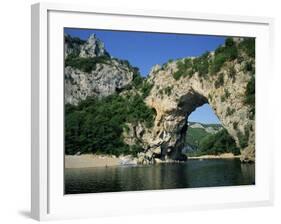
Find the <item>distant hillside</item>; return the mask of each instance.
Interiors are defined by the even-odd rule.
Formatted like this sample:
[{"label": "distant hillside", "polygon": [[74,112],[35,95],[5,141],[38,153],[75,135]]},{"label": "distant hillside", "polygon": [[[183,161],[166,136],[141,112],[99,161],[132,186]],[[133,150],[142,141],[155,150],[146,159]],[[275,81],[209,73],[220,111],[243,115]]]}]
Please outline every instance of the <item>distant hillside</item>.
[{"label": "distant hillside", "polygon": [[189,129],[190,128],[200,128],[205,130],[206,132],[214,134],[215,133],[223,129],[222,125],[220,124],[206,124],[198,122],[188,122]]},{"label": "distant hillside", "polygon": [[199,144],[202,139],[207,136],[210,135],[214,134],[223,129],[222,125],[220,124],[205,124],[197,122],[188,122],[188,130],[186,134],[185,142],[189,149],[188,151],[192,150],[190,151],[196,150],[199,148]]},{"label": "distant hillside", "polygon": [[197,122],[188,122],[189,126],[186,135],[185,139],[185,143],[186,147],[184,148],[184,152],[188,155],[194,155],[215,154],[219,154],[225,152],[232,152],[235,154],[239,154],[239,151],[235,144],[234,140],[230,136],[226,130],[225,130],[221,124],[205,124]]}]

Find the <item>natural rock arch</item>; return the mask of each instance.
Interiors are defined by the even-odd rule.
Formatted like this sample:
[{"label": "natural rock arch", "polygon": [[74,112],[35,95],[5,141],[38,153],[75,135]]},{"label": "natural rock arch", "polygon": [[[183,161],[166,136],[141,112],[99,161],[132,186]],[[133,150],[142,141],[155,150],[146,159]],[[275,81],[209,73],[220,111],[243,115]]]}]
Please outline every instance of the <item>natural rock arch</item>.
[{"label": "natural rock arch", "polygon": [[149,75],[148,81],[153,84],[150,94],[146,99],[146,102],[149,107],[154,108],[156,112],[154,124],[153,128],[147,129],[140,124],[135,132],[137,139],[141,139],[147,158],[156,157],[167,160],[167,159],[178,160],[182,159],[181,150],[184,142],[183,138],[187,128],[187,117],[198,107],[208,102],[212,108],[224,127],[233,138],[241,150],[241,160],[247,162],[255,160],[255,138],[254,133],[255,127],[254,116],[251,107],[245,104],[245,95],[247,84],[251,79],[251,75],[244,68],[247,63],[255,63],[251,58],[240,63],[236,60],[227,62],[218,73],[213,75],[209,74],[204,77],[200,76],[198,72],[196,72],[190,76],[182,77],[177,81],[172,75],[178,70],[176,61],[168,63],[164,69],[159,66],[155,66]]}]

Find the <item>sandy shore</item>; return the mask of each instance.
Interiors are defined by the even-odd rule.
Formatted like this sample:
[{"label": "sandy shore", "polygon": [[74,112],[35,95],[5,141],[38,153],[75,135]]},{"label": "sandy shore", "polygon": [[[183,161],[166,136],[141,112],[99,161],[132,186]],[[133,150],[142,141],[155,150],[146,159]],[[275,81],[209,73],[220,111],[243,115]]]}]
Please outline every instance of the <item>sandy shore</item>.
[{"label": "sandy shore", "polygon": [[188,159],[229,159],[240,158],[240,155],[235,155],[232,153],[222,153],[224,154],[216,155],[206,155],[200,156],[188,157]]},{"label": "sandy shore", "polygon": [[[124,165],[124,161],[128,160],[127,159],[123,157],[119,158],[114,156],[102,155],[87,154],[84,154],[80,155],[66,155],[65,158],[65,168],[81,168],[100,167],[113,166]],[[188,157],[188,159],[229,159],[240,158],[240,155],[236,156],[234,154],[230,153],[223,153],[225,154],[217,155],[206,155],[200,156]]]},{"label": "sandy shore", "polygon": [[65,168],[83,168],[96,167],[115,166],[120,165],[121,161],[122,160],[116,157],[99,155],[88,154],[84,154],[82,155],[66,155],[65,158]]}]

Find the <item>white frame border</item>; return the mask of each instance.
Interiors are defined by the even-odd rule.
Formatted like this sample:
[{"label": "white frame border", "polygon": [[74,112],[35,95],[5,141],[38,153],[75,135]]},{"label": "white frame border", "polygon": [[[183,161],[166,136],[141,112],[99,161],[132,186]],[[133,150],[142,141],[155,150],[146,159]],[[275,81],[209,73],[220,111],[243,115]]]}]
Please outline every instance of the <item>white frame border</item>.
[{"label": "white frame border", "polygon": [[[55,11],[106,14],[146,17],[152,17],[176,19],[185,19],[207,21],[224,21],[238,23],[251,23],[268,25],[269,29],[270,45],[270,55],[273,60],[273,32],[274,20],[271,18],[267,18],[243,16],[236,16],[186,12],[177,11],[177,12],[151,10],[113,9],[98,8],[91,6],[68,5],[48,3],[39,3],[32,5],[31,18],[31,25],[32,31],[31,35],[32,47],[32,64],[31,68],[32,78],[32,90],[31,94],[32,106],[31,110],[32,126],[31,168],[31,216],[38,220],[45,220],[63,218],[67,218],[71,217],[59,216],[50,214],[48,206],[49,184],[48,161],[49,157],[48,150],[48,63],[48,11]],[[178,211],[216,208],[237,207],[243,207],[267,205],[273,204],[273,174],[270,178],[270,186],[269,199],[264,201],[247,202],[239,203],[213,204],[205,204],[193,207],[186,207],[171,209],[171,211]],[[273,173],[273,154],[271,157],[271,173]],[[96,216],[93,214],[81,214],[81,217],[90,216]],[[273,64],[268,65],[272,73]],[[141,212],[149,213],[145,209]]]}]

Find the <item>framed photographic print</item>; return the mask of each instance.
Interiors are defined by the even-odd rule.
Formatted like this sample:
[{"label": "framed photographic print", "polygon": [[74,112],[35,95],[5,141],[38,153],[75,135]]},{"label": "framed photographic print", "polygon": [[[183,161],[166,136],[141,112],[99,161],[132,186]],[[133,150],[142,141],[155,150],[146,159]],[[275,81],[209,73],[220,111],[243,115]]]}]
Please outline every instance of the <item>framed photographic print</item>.
[{"label": "framed photographic print", "polygon": [[156,212],[179,211],[194,209],[271,205],[273,198],[272,183],[272,148],[269,134],[265,130],[269,128],[270,109],[266,106],[267,98],[266,91],[270,88],[273,20],[269,18],[218,15],[183,12],[173,12],[115,9],[97,9],[93,7],[40,3],[32,6],[32,197],[32,217],[39,220],[63,218],[92,217]]}]

